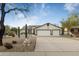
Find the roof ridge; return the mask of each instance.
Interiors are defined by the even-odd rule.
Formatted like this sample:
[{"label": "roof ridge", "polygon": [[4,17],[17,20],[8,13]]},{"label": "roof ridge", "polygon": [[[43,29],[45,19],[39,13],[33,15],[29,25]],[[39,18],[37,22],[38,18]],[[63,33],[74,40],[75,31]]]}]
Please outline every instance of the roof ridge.
[{"label": "roof ridge", "polygon": [[[62,28],[58,26],[57,25],[49,23],[50,24],[59,28]],[[49,24],[47,23],[44,24],[37,27],[36,28],[40,27],[44,25]]]}]

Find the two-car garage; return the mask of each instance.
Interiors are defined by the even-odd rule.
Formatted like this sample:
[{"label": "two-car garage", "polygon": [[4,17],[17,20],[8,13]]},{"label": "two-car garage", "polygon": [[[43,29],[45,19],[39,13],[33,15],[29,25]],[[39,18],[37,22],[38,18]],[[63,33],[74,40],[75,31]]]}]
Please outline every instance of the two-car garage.
[{"label": "two-car garage", "polygon": [[60,30],[37,30],[37,36],[60,36]]},{"label": "two-car garage", "polygon": [[47,24],[45,24],[37,28],[36,31],[37,36],[60,36],[60,35],[62,32],[61,28],[55,25],[49,23],[49,27]]}]

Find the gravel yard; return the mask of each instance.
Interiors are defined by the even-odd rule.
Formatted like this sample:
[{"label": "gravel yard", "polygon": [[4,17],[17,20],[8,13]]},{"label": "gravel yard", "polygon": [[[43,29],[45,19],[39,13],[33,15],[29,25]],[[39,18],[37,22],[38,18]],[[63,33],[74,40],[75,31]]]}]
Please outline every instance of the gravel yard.
[{"label": "gravel yard", "polygon": [[[3,46],[0,46],[0,52],[27,52],[31,51],[29,52],[34,51],[36,42],[36,38],[34,37],[33,37],[29,40],[31,40],[31,42],[30,46],[24,46],[23,43],[25,39],[25,38],[12,37],[4,37],[3,40],[3,44],[6,43],[10,43],[14,46],[13,47],[12,49],[7,49]],[[17,41],[17,44],[12,44],[13,39],[14,40]]]}]

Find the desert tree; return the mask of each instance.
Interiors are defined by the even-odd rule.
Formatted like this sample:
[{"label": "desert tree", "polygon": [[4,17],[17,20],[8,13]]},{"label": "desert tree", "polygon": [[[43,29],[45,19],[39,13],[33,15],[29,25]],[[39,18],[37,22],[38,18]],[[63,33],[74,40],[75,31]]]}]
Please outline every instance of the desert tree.
[{"label": "desert tree", "polygon": [[[27,4],[23,4],[21,5],[25,8],[18,8],[22,6],[16,6],[19,4],[8,4],[12,7],[14,8],[9,8],[5,5],[8,5],[5,3],[1,3],[0,6],[1,15],[0,24],[0,46],[4,45],[3,44],[2,41],[5,30],[5,27],[4,22],[6,14],[8,14],[13,11],[14,11],[17,16],[18,11],[22,12],[24,15],[25,16],[26,16],[25,13],[26,12],[28,11],[28,7],[27,6],[26,8]],[[7,9],[9,10],[6,10]]]},{"label": "desert tree", "polygon": [[9,30],[15,32],[16,36],[17,34],[17,28],[15,27],[13,27]]},{"label": "desert tree", "polygon": [[10,26],[9,25],[5,25],[5,35],[9,35],[8,34],[10,31]]},{"label": "desert tree", "polygon": [[79,20],[79,18],[77,14],[72,14],[74,15],[70,15],[66,20],[62,20],[61,23],[61,25],[63,29],[67,28],[67,29],[68,35],[70,30],[73,26],[78,26]]}]

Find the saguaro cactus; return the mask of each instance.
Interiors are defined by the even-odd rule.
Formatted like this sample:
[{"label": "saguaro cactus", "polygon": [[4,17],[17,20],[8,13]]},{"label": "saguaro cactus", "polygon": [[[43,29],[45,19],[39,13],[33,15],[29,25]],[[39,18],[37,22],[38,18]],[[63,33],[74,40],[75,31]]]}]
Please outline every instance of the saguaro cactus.
[{"label": "saguaro cactus", "polygon": [[18,27],[18,32],[17,30],[18,34],[19,39],[20,37],[20,27]]},{"label": "saguaro cactus", "polygon": [[25,26],[25,38],[27,38],[27,23]]}]

